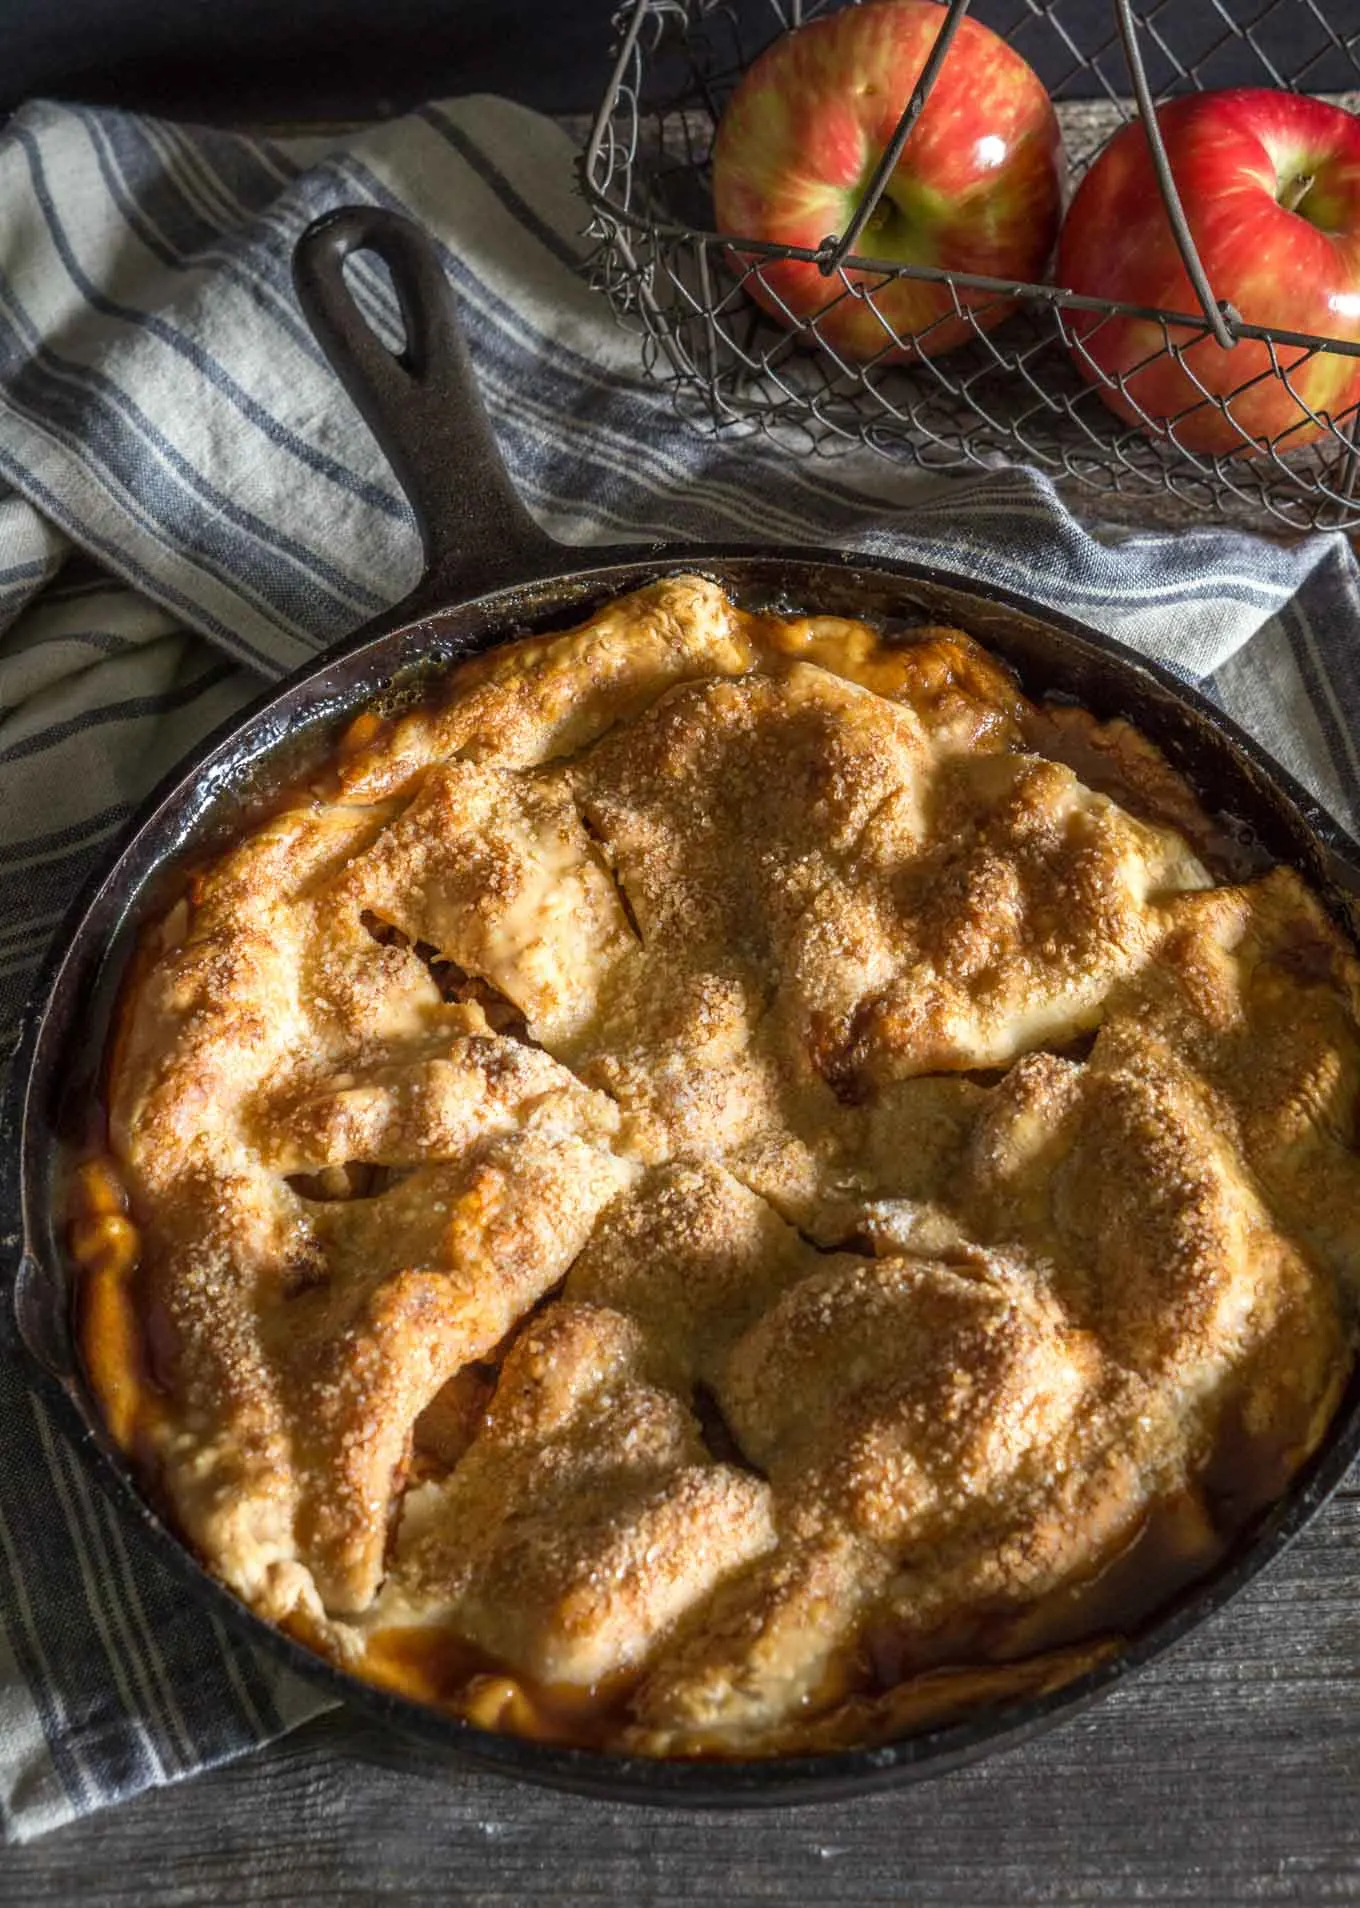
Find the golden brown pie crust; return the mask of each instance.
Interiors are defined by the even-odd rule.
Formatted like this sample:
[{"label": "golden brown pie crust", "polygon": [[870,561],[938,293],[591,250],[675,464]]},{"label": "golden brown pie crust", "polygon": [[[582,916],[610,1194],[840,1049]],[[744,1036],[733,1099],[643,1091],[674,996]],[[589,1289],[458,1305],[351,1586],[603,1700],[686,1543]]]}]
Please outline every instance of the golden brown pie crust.
[{"label": "golden brown pie crust", "polygon": [[324,769],[192,877],[135,962],[111,1063],[107,1157],[85,1163],[72,1196],[87,1363],[111,1425],[207,1565],[254,1609],[360,1673],[495,1727],[653,1754],[759,1755],[877,1741],[987,1701],[1054,1686],[1109,1647],[1109,1636],[1207,1566],[1318,1443],[1349,1368],[1360,1265],[1360,969],[1318,903],[1289,869],[1216,885],[1205,820],[1185,786],[1132,730],[1037,710],[969,637],[935,628],[892,640],[842,618],[753,616],[701,577],[677,576],[607,606],[578,631],[517,641],[457,667],[423,707],[360,717]]}]

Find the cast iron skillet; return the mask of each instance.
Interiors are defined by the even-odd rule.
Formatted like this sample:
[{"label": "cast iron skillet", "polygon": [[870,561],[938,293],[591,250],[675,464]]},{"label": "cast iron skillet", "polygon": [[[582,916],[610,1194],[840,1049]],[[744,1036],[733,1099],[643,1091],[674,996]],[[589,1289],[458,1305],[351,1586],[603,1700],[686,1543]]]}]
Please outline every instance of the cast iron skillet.
[{"label": "cast iron skillet", "polygon": [[[486,1732],[350,1678],[255,1618],[204,1571],[139,1491],[85,1387],[75,1352],[60,1187],[63,1159],[87,1129],[114,990],[138,922],[161,904],[167,865],[229,829],[267,770],[317,754],[344,715],[379,692],[403,692],[427,670],[526,630],[578,621],[603,599],[687,567],[710,574],[745,602],[785,602],[833,612],[942,620],[963,625],[1007,659],[1032,691],[1070,697],[1103,716],[1126,715],[1187,772],[1209,806],[1233,818],[1269,855],[1300,868],[1353,936],[1360,921],[1360,852],[1247,736],[1169,674],[1082,625],[1013,594],[926,566],[806,548],[628,547],[567,552],[537,528],[511,489],[478,399],[443,272],[430,242],[409,222],[385,210],[355,207],[321,217],[298,242],[294,276],[303,308],[329,359],[390,460],[419,518],[427,565],[421,584],[394,610],[310,664],[217,734],[155,794],[65,925],[23,1028],[0,1136],[0,1243],[5,1247],[0,1332],[71,1439],[162,1562],[234,1629],[367,1717],[413,1737],[424,1755],[477,1760],[504,1773],[615,1799],[675,1805],[734,1806],[828,1799],[936,1773],[1051,1724],[1165,1649],[1232,1598],[1317,1513],[1360,1449],[1360,1373],[1354,1374],[1324,1443],[1287,1493],[1207,1577],[1133,1635],[1122,1651],[1054,1693],[976,1712],[961,1722],[876,1749],[744,1763],[655,1761],[556,1747]],[[343,282],[344,259],[363,249],[387,262],[407,328],[403,355],[392,357],[366,325]]]}]

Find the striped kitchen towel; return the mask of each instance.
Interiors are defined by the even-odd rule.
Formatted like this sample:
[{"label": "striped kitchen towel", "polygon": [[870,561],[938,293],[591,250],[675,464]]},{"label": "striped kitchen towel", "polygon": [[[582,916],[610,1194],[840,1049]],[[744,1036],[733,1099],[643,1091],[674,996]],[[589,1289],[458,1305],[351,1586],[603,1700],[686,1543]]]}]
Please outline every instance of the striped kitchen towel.
[{"label": "striped kitchen towel", "polygon": [[[290,287],[290,250],[301,227],[324,208],[358,200],[403,207],[435,232],[460,295],[474,360],[504,454],[524,498],[549,530],[571,544],[684,536],[818,541],[935,559],[1058,604],[1198,679],[1354,829],[1360,778],[1360,607],[1355,566],[1344,539],[1320,536],[1289,547],[1211,529],[1101,539],[1080,528],[1041,478],[1022,471],[930,480],[882,461],[799,462],[758,441],[721,445],[691,433],[642,373],[637,347],[590,290],[570,142],[552,124],[501,101],[446,103],[353,136],[279,141],[228,135],[83,108],[33,105],[0,134],[0,1029],[3,1053],[62,911],[156,777],[242,700],[405,592],[419,561],[411,513],[303,324]],[[0,1365],[0,1823],[17,1838],[259,1745],[314,1710],[316,1695],[220,1632],[138,1548],[26,1390],[22,1371]],[[360,265],[357,292],[379,327],[396,336],[394,301],[380,270]]]}]

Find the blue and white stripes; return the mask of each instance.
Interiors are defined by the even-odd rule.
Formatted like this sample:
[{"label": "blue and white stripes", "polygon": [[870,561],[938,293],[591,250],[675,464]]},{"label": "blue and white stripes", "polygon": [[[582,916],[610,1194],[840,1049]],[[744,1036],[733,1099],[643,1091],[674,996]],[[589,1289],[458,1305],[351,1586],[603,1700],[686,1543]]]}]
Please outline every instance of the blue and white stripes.
[{"label": "blue and white stripes", "polygon": [[[104,110],[34,105],[0,134],[0,1056],[6,1051],[41,955],[71,897],[147,790],[175,759],[261,685],[405,593],[419,553],[408,507],[305,327],[290,288],[290,248],[303,225],[324,208],[362,199],[407,209],[441,240],[499,442],[521,494],[550,531],[571,544],[668,537],[821,542],[933,559],[1060,605],[1201,680],[1352,828],[1360,818],[1360,589],[1345,541],[1318,537],[1291,548],[1213,530],[1101,540],[1080,527],[1033,474],[999,471],[949,483],[854,455],[819,464],[755,441],[717,445],[690,433],[644,376],[636,348],[589,289],[569,142],[552,124],[500,101],[474,98],[353,135],[274,142],[149,122]],[[316,1698],[221,1634],[136,1547],[10,1368],[0,1365],[0,1826],[17,1837],[249,1748],[306,1715]],[[356,293],[381,330],[397,334],[395,299],[379,269],[360,264]]]}]

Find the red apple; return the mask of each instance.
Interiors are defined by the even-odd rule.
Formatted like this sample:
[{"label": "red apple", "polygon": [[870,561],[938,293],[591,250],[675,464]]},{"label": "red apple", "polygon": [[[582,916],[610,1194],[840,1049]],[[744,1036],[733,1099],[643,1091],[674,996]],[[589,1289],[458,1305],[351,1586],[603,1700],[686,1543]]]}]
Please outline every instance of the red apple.
[{"label": "red apple", "polygon": [[[1158,109],[1157,118],[1188,223],[1214,294],[1254,325],[1360,342],[1360,121],[1337,106],[1274,89],[1233,89],[1175,99]],[[1276,347],[1293,392],[1272,371],[1269,345],[1243,339],[1228,351],[1209,336],[1187,345],[1184,370],[1164,349],[1163,327],[1154,320],[1068,312],[1065,320],[1078,341],[1073,356],[1087,379],[1123,374],[1125,392],[1101,387],[1102,397],[1120,417],[1161,430],[1171,427],[1176,441],[1191,451],[1217,453],[1251,450],[1246,438],[1292,451],[1326,429],[1310,412],[1335,417],[1360,400],[1360,359],[1288,346]],[[1158,190],[1145,128],[1133,121],[1116,134],[1084,178],[1063,224],[1057,264],[1058,282],[1074,292],[1196,315],[1200,311]],[[1176,326],[1172,341],[1183,345],[1196,334]],[[1211,398],[1232,399],[1227,416]]]},{"label": "red apple", "polygon": [[[814,250],[845,228],[910,96],[946,17],[936,0],[876,0],[824,16],[778,39],[751,66],[722,114],[713,154],[714,199],[720,232]],[[1050,256],[1060,214],[1059,133],[1051,102],[1035,72],[993,32],[965,15],[884,194],[854,250],[862,256],[1017,281],[1038,280]],[[761,265],[746,285],[759,304],[786,323],[801,325],[819,313],[819,336],[850,359],[876,358],[892,343],[892,334],[925,334],[890,356],[938,355],[999,322],[1014,307],[994,292],[959,293],[959,302],[978,309],[975,321],[960,316],[951,289],[936,282],[852,271],[845,278],[873,289],[877,311],[811,262],[760,260],[748,253],[741,262]]]}]

